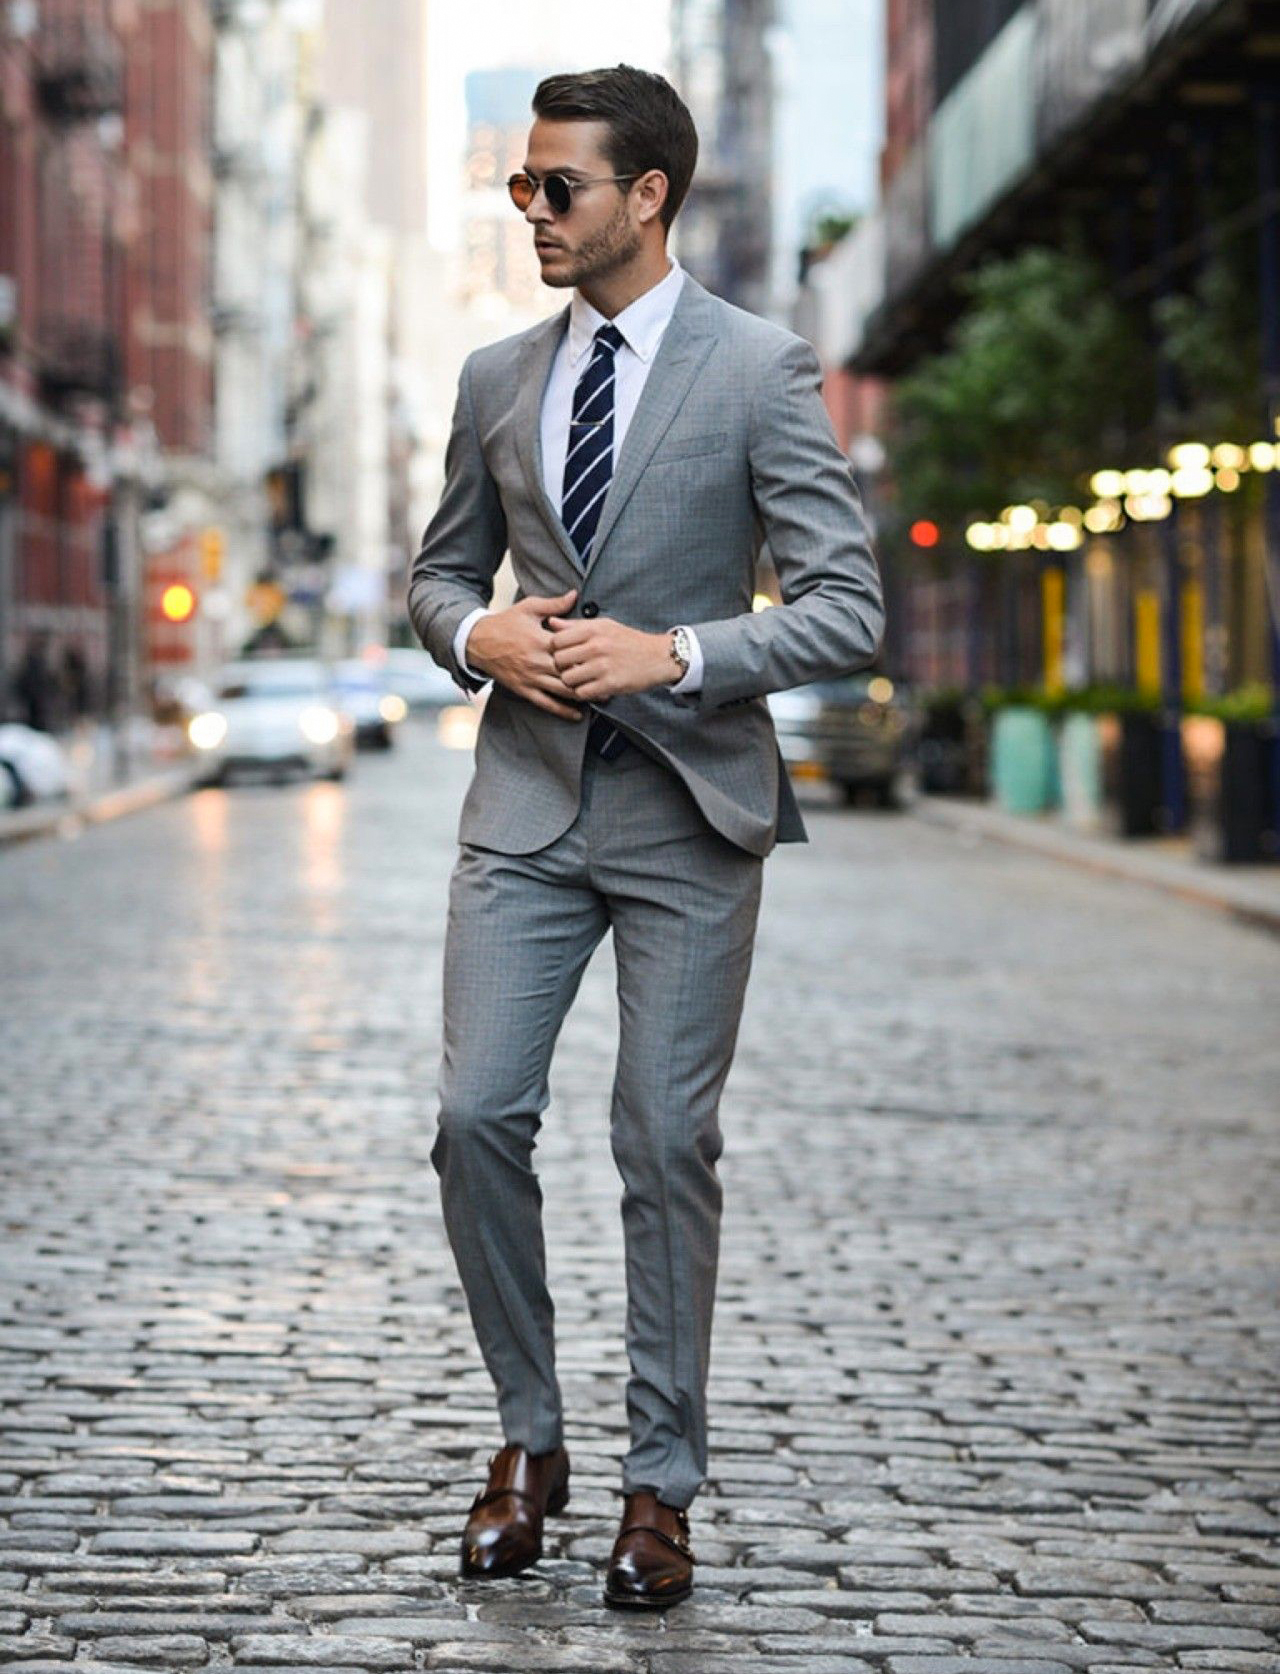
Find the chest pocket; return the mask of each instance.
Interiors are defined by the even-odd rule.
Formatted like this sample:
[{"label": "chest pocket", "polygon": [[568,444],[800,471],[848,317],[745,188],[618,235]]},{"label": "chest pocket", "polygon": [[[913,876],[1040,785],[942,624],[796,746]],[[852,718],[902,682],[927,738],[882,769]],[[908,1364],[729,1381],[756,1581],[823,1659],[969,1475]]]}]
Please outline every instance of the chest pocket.
[{"label": "chest pocket", "polygon": [[649,461],[650,468],[678,460],[722,452],[728,441],[728,431],[721,430],[675,437],[660,445]]}]

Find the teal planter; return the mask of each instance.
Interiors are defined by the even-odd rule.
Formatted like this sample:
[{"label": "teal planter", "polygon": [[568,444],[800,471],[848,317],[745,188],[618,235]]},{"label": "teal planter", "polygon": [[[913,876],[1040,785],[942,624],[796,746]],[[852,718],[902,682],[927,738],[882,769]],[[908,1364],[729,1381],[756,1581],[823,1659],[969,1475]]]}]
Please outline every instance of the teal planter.
[{"label": "teal planter", "polygon": [[1021,706],[1011,706],[995,712],[992,733],[991,768],[991,790],[997,804],[1006,811],[1016,813],[1037,813],[1055,804],[1058,780],[1055,742],[1047,716],[1038,709]]},{"label": "teal planter", "polygon": [[1064,715],[1058,739],[1058,758],[1061,806],[1066,823],[1080,830],[1097,830],[1103,823],[1104,797],[1103,762],[1100,733],[1096,718],[1092,714],[1073,712]]}]

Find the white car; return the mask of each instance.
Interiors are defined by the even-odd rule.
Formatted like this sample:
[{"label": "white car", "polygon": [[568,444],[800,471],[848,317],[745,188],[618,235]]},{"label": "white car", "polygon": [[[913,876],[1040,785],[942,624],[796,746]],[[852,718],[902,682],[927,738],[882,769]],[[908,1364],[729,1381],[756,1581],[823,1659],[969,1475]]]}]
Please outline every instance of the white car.
[{"label": "white car", "polygon": [[186,730],[197,759],[196,784],[221,783],[239,769],[266,769],[281,779],[292,769],[340,781],[354,757],[355,722],[335,689],[330,668],[318,659],[282,655],[242,660],[225,666],[216,680],[212,705],[191,718]]},{"label": "white car", "polygon": [[0,807],[17,807],[38,801],[67,797],[70,789],[67,763],[58,741],[46,733],[15,722],[0,725]]}]

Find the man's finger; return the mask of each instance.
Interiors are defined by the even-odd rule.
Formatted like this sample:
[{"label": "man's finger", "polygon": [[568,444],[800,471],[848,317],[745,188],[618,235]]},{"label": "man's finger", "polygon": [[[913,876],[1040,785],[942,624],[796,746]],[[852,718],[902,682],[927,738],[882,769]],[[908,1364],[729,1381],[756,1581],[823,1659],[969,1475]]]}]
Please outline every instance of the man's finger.
[{"label": "man's finger", "polygon": [[570,644],[566,645],[557,643],[553,645],[550,655],[553,666],[560,669],[579,663],[592,654],[590,646],[586,644]]},{"label": "man's finger", "polygon": [[578,595],[576,588],[556,596],[530,596],[521,601],[521,608],[527,608],[528,612],[539,616],[543,627],[549,630],[551,617],[555,613],[571,608]]},{"label": "man's finger", "polygon": [[606,699],[617,694],[605,674],[594,675],[574,688],[576,697],[585,701]]},{"label": "man's finger", "polygon": [[531,666],[535,674],[539,676],[546,675],[557,676],[559,672],[559,666],[553,654],[549,651],[537,656],[532,662]]},{"label": "man's finger", "polygon": [[583,711],[578,707],[562,703],[535,688],[531,688],[524,695],[537,706],[568,720],[581,720]]},{"label": "man's finger", "polygon": [[571,689],[560,674],[555,671],[546,671],[535,676],[533,683],[541,690],[556,693],[562,697],[568,694]]},{"label": "man's finger", "polygon": [[607,665],[599,660],[591,660],[568,668],[562,673],[565,684],[577,695],[581,695],[584,685],[603,676],[607,671]]},{"label": "man's finger", "polygon": [[577,596],[578,589],[574,588],[562,594],[553,596],[530,595],[519,601],[519,608],[529,611],[547,615],[570,608]]},{"label": "man's finger", "polygon": [[562,619],[548,618],[552,624],[561,619],[561,625],[551,629],[553,650],[585,643],[595,636],[596,628],[594,623],[576,621],[565,623]]}]

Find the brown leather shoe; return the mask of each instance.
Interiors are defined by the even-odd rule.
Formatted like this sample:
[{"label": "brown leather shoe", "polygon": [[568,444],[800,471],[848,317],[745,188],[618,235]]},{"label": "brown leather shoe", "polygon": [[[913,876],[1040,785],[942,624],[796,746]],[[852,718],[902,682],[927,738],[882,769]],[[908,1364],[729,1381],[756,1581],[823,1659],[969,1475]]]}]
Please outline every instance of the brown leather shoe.
[{"label": "brown leather shoe", "polygon": [[604,1590],[604,1602],[613,1607],[663,1609],[689,1596],[692,1590],[694,1555],[691,1549],[688,1516],[683,1509],[667,1505],[648,1489],[626,1494],[618,1536],[614,1544]]},{"label": "brown leather shoe", "polygon": [[543,1516],[560,1512],[568,1503],[569,1456],[563,1446],[545,1453],[531,1454],[520,1444],[508,1444],[490,1459],[487,1487],[475,1496],[462,1538],[460,1573],[468,1577],[503,1577],[518,1574],[542,1557]]}]

